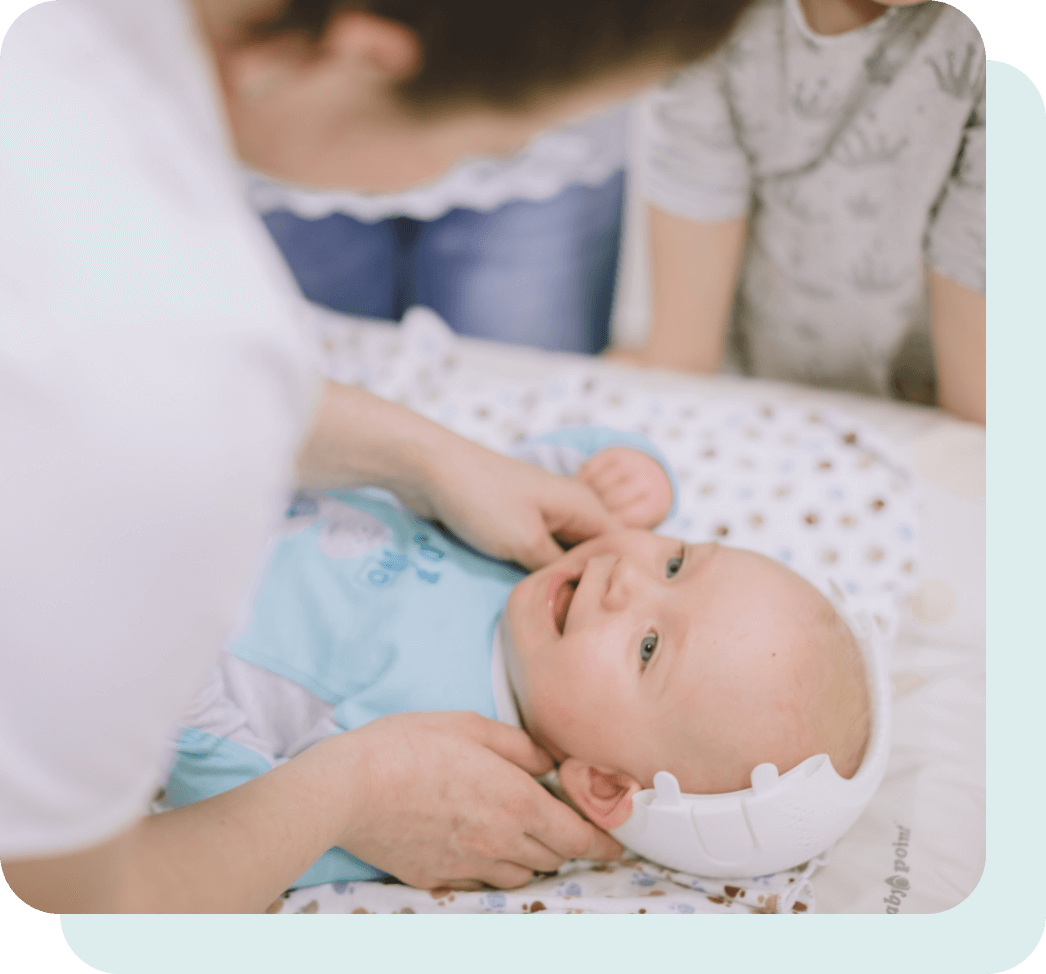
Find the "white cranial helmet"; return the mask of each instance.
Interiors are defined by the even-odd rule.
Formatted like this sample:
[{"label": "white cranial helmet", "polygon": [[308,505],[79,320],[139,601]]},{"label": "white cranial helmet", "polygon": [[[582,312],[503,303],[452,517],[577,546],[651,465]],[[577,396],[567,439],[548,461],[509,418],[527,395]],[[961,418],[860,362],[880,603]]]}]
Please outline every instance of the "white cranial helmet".
[{"label": "white cranial helmet", "polygon": [[751,787],[742,791],[711,795],[683,794],[674,775],[663,770],[654,776],[654,787],[633,795],[633,810],[627,822],[609,832],[622,844],[650,860],[679,871],[716,878],[761,876],[798,866],[830,847],[858,819],[883,777],[889,748],[890,697],[886,669],[886,650],[866,613],[847,614],[842,593],[833,583],[833,603],[854,634],[864,656],[873,711],[871,737],[859,769],[850,780],[836,773],[827,754],[812,756],[781,776],[773,763],[760,764],[751,772]]}]

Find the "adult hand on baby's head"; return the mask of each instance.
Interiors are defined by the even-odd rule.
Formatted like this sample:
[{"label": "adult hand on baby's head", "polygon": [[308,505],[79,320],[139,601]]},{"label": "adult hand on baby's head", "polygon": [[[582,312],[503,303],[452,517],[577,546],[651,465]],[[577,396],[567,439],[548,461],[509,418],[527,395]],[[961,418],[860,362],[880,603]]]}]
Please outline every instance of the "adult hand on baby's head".
[{"label": "adult hand on baby's head", "polygon": [[[526,885],[535,871],[552,872],[567,858],[617,859],[622,847],[543,789],[532,777],[552,770],[552,762],[523,731],[467,712],[394,714],[313,746],[341,750],[350,760],[344,770],[352,779],[354,800],[348,815],[350,822],[337,844],[361,859],[419,888],[477,889],[484,883],[501,889]],[[337,772],[337,755],[325,758],[325,773]]]},{"label": "adult hand on baby's head", "polygon": [[626,528],[651,529],[660,524],[668,514],[672,504],[672,487],[667,475],[659,463],[646,454],[626,447],[612,447],[601,451],[584,464],[575,475],[578,480],[591,488],[614,517]]}]

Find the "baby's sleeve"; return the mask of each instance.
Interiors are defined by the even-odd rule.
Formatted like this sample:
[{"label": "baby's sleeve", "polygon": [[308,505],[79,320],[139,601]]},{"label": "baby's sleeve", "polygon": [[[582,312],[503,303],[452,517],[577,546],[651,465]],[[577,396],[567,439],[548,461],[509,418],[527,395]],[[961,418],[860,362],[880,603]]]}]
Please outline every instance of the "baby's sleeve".
[{"label": "baby's sleeve", "polygon": [[273,743],[257,732],[248,713],[228,690],[223,669],[219,666],[184,716],[175,748],[175,758],[165,785],[165,805],[179,807],[219,794],[270,770],[276,762]]},{"label": "baby's sleeve", "polygon": [[930,268],[963,285],[981,293],[985,292],[986,262],[985,223],[986,123],[985,88],[982,80],[979,96],[966,124],[953,169],[931,216],[926,243],[926,262]]},{"label": "baby's sleeve", "polygon": [[730,103],[723,50],[699,63],[679,71],[664,87],[647,97],[641,106],[637,122],[639,147],[638,172],[643,199],[664,212],[698,222],[720,222],[744,216],[748,212],[751,189],[749,160],[738,140]]},{"label": "baby's sleeve", "polygon": [[522,443],[515,448],[513,455],[517,458],[541,467],[549,472],[565,476],[573,476],[586,461],[601,451],[613,447],[624,447],[635,450],[650,457],[661,466],[670,483],[673,501],[665,520],[675,514],[678,484],[670,464],[651,442],[642,433],[620,431],[602,427],[586,426],[574,426],[562,428]]}]

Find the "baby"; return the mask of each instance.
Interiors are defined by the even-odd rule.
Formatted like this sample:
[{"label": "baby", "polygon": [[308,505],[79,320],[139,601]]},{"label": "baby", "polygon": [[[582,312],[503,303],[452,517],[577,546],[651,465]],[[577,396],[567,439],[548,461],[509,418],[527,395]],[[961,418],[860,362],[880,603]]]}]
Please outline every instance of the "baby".
[{"label": "baby", "polygon": [[[635,792],[651,787],[655,772],[670,771],[688,793],[719,793],[745,789],[754,766],[771,761],[783,773],[814,754],[826,753],[844,778],[856,772],[870,734],[870,705],[860,653],[846,625],[815,588],[787,568],[756,553],[709,544],[692,545],[642,529],[661,522],[672,503],[672,477],[652,447],[639,436],[594,429],[562,430],[529,446],[530,457],[588,483],[624,525],[621,530],[586,541],[531,576],[482,556],[375,490],[299,495],[271,555],[247,624],[185,722],[166,794],[167,805],[182,805],[234,787],[327,736],[397,711],[467,710],[521,725],[557,762],[560,786],[570,801],[597,826],[612,830],[628,820]],[[331,849],[296,885],[375,878],[383,874],[339,849]]]}]

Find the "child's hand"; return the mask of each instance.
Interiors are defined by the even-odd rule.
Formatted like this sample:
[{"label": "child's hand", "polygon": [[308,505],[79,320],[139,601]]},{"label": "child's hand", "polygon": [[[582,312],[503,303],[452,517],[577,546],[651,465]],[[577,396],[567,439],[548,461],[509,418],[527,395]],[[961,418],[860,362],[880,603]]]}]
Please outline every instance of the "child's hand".
[{"label": "child's hand", "polygon": [[601,451],[579,469],[575,477],[594,491],[609,511],[624,527],[652,529],[662,522],[670,509],[672,502],[671,484],[663,468],[650,456],[627,447],[612,447]]}]

